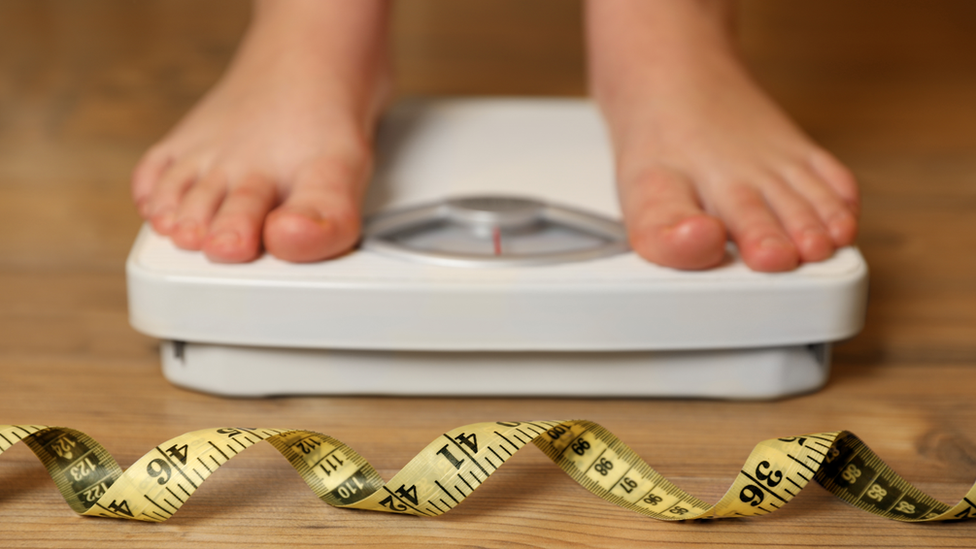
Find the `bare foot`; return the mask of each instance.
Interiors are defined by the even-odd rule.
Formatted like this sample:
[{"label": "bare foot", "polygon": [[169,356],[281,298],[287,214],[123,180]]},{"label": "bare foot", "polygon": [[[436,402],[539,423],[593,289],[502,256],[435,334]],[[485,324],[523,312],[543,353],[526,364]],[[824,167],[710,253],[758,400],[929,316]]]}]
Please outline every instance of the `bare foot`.
[{"label": "bare foot", "polygon": [[257,258],[263,247],[278,258],[299,262],[327,259],[349,250],[359,237],[361,201],[370,172],[372,131],[389,86],[386,52],[387,0],[292,0],[288,2],[257,1],[254,20],[228,72],[200,103],[160,142],[147,152],[133,174],[132,193],[140,213],[161,235],[168,235],[179,248],[203,251],[212,261],[243,262]]},{"label": "bare foot", "polygon": [[705,269],[721,263],[728,236],[736,243],[746,264],[755,271],[788,271],[802,263],[829,259],[836,248],[851,244],[856,236],[859,201],[855,179],[843,165],[808,139],[752,81],[734,54],[730,29],[731,4],[725,0],[590,0],[586,7],[592,89],[608,121],[617,156],[618,190],[634,251],[652,262],[681,269]]}]

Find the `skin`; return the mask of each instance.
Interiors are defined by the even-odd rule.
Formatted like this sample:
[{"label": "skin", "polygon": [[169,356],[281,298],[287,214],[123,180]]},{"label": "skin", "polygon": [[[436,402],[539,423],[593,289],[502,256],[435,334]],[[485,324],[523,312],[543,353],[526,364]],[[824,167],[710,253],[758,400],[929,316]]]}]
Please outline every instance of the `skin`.
[{"label": "skin", "polygon": [[789,271],[804,263],[829,258],[836,248],[852,244],[857,230],[858,190],[853,176],[839,161],[808,139],[750,78],[735,54],[731,34],[732,5],[725,1],[691,0],[589,0],[585,27],[588,35],[591,88],[606,117],[616,153],[619,194],[633,249],[651,262],[683,269],[707,269],[723,262],[726,238],[735,241],[746,264],[755,271]]},{"label": "skin", "polygon": [[214,262],[245,262],[257,258],[263,249],[282,259],[294,262],[316,261],[341,255],[357,243],[360,227],[360,207],[372,162],[371,144],[375,122],[390,92],[386,45],[387,2],[370,0],[290,0],[286,2],[257,1],[253,22],[225,76],[178,125],[143,157],[133,174],[132,191],[137,208],[159,234],[168,235],[179,248],[202,251]]},{"label": "skin", "polygon": [[[591,89],[606,118],[616,153],[618,190],[633,249],[648,261],[680,269],[708,269],[724,262],[726,240],[735,241],[746,264],[756,271],[788,271],[803,263],[829,258],[836,248],[853,243],[857,228],[858,194],[854,178],[843,165],[811,141],[753,82],[734,53],[731,29],[732,5],[726,0],[588,0],[586,14]],[[180,123],[142,158],[133,175],[133,197],[141,214],[180,248],[203,251],[214,262],[247,262],[266,252],[291,262],[319,261],[341,255],[354,246],[359,236],[361,203],[371,168],[373,127],[391,92],[387,37],[389,6],[385,0],[257,0],[252,25],[225,76]]]}]

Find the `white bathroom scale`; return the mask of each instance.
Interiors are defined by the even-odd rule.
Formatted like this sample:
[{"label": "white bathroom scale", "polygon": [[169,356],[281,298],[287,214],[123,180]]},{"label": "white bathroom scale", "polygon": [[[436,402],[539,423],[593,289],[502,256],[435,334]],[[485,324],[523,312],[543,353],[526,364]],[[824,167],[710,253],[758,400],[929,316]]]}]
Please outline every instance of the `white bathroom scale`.
[{"label": "white bathroom scale", "polygon": [[399,103],[384,119],[378,136],[378,163],[365,208],[367,219],[361,246],[340,258],[312,264],[289,264],[266,255],[249,264],[214,264],[198,252],[182,251],[144,226],[127,261],[130,319],[136,330],[161,339],[163,373],[173,384],[221,395],[256,396],[312,394],[691,397],[762,399],[813,391],[828,380],[830,343],[853,336],[863,325],[868,269],[856,248],[841,249],[826,261],[804,265],[792,272],[772,274],[750,272],[730,244],[724,265],[696,273],[651,265],[628,249],[616,197],[612,155],[600,115],[589,101],[566,99],[447,99]]}]

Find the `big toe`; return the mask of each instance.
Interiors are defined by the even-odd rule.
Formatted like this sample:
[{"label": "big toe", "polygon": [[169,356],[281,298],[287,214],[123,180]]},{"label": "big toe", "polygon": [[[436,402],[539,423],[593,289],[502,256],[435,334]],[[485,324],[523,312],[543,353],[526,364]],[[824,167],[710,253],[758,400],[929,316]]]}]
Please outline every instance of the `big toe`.
[{"label": "big toe", "polygon": [[215,215],[202,245],[203,250],[209,259],[217,262],[238,263],[251,261],[259,257],[261,229],[264,220],[276,199],[275,184],[265,177],[254,175],[247,178],[228,192]]},{"label": "big toe", "polygon": [[654,263],[683,270],[698,270],[711,268],[720,264],[725,256],[726,233],[723,224],[717,219],[703,213],[691,215],[676,222],[663,224],[649,215],[646,220],[630,230],[630,236],[632,247],[638,255]]},{"label": "big toe", "polygon": [[359,236],[360,222],[358,214],[349,206],[337,208],[322,208],[307,204],[286,204],[269,214],[265,225],[264,240],[266,248],[271,254],[280,259],[292,262],[310,262],[333,258],[350,250],[356,243]]},{"label": "big toe", "polygon": [[726,230],[722,222],[704,212],[699,203],[697,193],[691,180],[683,174],[669,169],[656,168],[644,172],[633,178],[624,178],[619,185],[620,196],[631,245],[638,255],[656,264],[684,270],[696,270],[712,268],[720,264],[725,256]]}]

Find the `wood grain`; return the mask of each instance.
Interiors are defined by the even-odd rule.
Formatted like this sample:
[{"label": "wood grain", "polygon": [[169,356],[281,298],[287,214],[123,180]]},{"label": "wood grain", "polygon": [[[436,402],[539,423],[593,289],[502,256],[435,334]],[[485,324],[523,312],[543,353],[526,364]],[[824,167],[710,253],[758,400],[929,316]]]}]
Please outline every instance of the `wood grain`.
[{"label": "wood grain", "polygon": [[[720,402],[691,400],[335,398],[224,399],[177,389],[161,378],[155,341],[128,328],[123,263],[140,222],[129,203],[126,179],[139,154],[174,123],[219,75],[247,21],[247,6],[238,1],[144,0],[0,0],[0,422],[71,425],[101,440],[125,467],[164,439],[201,427],[248,424],[316,429],[354,446],[388,478],[440,432],[466,423],[496,419],[587,418],[604,425],[680,486],[707,501],[719,499],[754,443],[767,438],[824,430],[852,429],[901,474],[935,496],[954,503],[976,479],[976,129],[976,3],[961,1],[752,0],[741,4],[742,51],[761,82],[806,130],[850,165],[863,184],[864,212],[860,245],[871,267],[871,298],[865,332],[837,348],[831,382],[819,393],[776,402]],[[274,449],[260,445],[224,466],[171,521],[158,525],[79,518],[64,504],[43,468],[24,446],[0,456],[0,545],[7,547],[119,547],[203,543],[210,547],[449,545],[474,547],[755,546],[973,547],[976,523],[910,526],[870,517],[812,486],[785,509],[763,519],[681,524],[660,524],[603,503],[572,482],[534,448],[522,451],[458,510],[433,520],[335,510],[318,501]],[[401,94],[585,94],[579,3],[554,0],[413,0],[397,4],[394,36]]]}]

